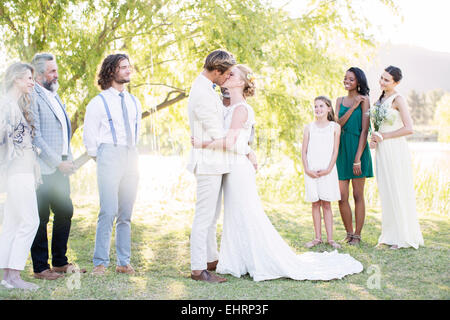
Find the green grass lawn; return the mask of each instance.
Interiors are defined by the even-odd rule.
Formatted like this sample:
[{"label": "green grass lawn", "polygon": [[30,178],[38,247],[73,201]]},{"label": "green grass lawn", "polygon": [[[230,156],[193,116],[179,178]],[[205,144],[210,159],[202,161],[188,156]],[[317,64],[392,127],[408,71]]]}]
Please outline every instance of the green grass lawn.
[{"label": "green grass lawn", "polygon": [[[226,274],[228,281],[222,284],[210,284],[193,281],[189,278],[190,270],[189,241],[190,230],[194,212],[192,203],[161,203],[151,206],[137,204],[133,218],[132,233],[132,264],[138,272],[133,277],[114,273],[115,262],[114,233],[111,246],[111,264],[105,277],[96,277],[91,275],[94,244],[98,206],[96,201],[74,198],[75,209],[68,251],[69,260],[88,270],[87,274],[81,275],[77,283],[79,274],[69,275],[55,281],[36,280],[32,276],[31,260],[28,261],[23,277],[41,286],[35,293],[0,288],[0,300],[5,299],[282,299],[286,300],[305,299],[449,299],[449,245],[450,223],[446,214],[428,213],[420,215],[420,222],[426,246],[417,249],[388,250],[375,248],[380,231],[381,215],[378,208],[368,208],[362,242],[359,247],[345,245],[338,251],[349,254],[364,264],[364,272],[348,276],[340,280],[326,281],[298,281],[282,279],[260,282],[255,282],[248,276],[238,279]],[[298,254],[308,251],[303,244],[313,238],[313,227],[309,204],[284,204],[265,203],[266,212],[279,232]],[[334,210],[334,222],[335,240],[342,240],[345,236],[345,232],[335,203]],[[369,285],[374,269],[379,270],[379,289]],[[331,247],[325,244],[314,247],[314,251],[332,251]],[[221,230],[221,218],[218,228],[219,242]],[[323,238],[326,239],[323,225]]]}]

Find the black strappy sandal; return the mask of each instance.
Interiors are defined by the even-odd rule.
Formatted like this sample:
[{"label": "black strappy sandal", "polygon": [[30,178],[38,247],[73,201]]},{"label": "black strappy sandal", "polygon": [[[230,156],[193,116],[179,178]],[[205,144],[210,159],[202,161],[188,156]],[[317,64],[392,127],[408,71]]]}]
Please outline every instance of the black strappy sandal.
[{"label": "black strappy sandal", "polygon": [[[352,240],[348,243],[351,245],[357,245],[357,244],[359,245],[361,241],[361,236],[359,235],[354,235],[356,234],[352,235]],[[354,242],[354,240],[357,240],[357,243]]]},{"label": "black strappy sandal", "polygon": [[344,242],[348,243],[352,240],[353,234],[354,233],[351,233],[347,232],[346,238],[345,238],[341,241]]}]

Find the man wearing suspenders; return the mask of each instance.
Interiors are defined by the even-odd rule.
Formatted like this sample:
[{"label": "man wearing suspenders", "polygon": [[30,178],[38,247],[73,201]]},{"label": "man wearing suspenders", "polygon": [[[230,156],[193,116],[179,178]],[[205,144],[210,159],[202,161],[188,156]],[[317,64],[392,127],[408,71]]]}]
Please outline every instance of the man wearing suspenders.
[{"label": "man wearing suspenders", "polygon": [[130,274],[134,274],[134,270],[130,263],[131,251],[131,216],[136,196],[139,176],[138,171],[138,154],[137,147],[142,112],[139,100],[125,90],[125,84],[130,82],[131,67],[128,56],[124,54],[109,55],[103,62],[99,75],[98,83],[103,91],[87,104],[84,124],[83,141],[88,153],[97,163],[97,174],[100,203],[100,211],[97,224],[96,238],[93,261],[94,265],[93,274],[101,276],[105,273],[110,261],[109,256],[111,235],[115,218],[116,218],[116,247],[117,261],[116,272]]}]

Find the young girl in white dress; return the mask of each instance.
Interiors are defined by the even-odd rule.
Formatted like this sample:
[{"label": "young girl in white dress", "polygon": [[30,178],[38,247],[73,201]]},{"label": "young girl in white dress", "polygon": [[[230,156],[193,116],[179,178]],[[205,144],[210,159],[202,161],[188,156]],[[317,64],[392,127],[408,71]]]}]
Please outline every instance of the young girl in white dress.
[{"label": "young girl in white dress", "polygon": [[[224,222],[219,257],[216,272],[222,274],[229,274],[239,277],[248,273],[255,281],[260,281],[286,277],[297,280],[324,280],[339,279],[347,275],[362,272],[363,265],[348,254],[339,254],[336,249],[332,252],[309,252],[298,254],[284,241],[272,224],[265,212],[258,194],[255,177],[257,166],[254,151],[247,155],[233,153],[230,173],[225,175],[223,184],[224,196]],[[255,123],[255,114],[253,108],[246,102],[246,98],[253,95],[255,90],[255,85],[250,69],[241,65],[233,66],[230,78],[223,84],[228,90],[230,94],[230,105],[231,121],[225,120],[225,127],[228,131],[225,138],[212,141],[197,141],[193,138],[193,146],[199,148],[209,148],[231,150],[245,150],[252,135],[252,128]]]},{"label": "young girl in white dress", "polygon": [[385,107],[388,111],[388,119],[382,122],[378,132],[373,132],[370,144],[370,148],[376,148],[376,176],[382,210],[382,232],[378,241],[379,245],[385,244],[390,245],[392,249],[412,247],[416,249],[424,243],[417,216],[411,157],[405,136],[413,133],[412,120],[405,99],[394,90],[402,78],[402,73],[400,69],[390,65],[385,70],[380,79],[380,86],[383,91],[381,96],[373,108]]},{"label": "young girl in white dress", "polygon": [[305,247],[310,248],[322,243],[321,230],[321,213],[320,209],[322,208],[328,243],[335,248],[342,247],[333,240],[333,218],[331,206],[331,201],[337,201],[341,199],[336,165],[336,161],[339,149],[340,135],[340,127],[335,121],[334,113],[331,100],[324,96],[320,96],[314,99],[314,114],[316,120],[305,127],[302,148],[302,160],[305,173],[304,177],[305,181],[305,200],[312,203],[312,212],[315,234],[315,239],[307,243]]}]

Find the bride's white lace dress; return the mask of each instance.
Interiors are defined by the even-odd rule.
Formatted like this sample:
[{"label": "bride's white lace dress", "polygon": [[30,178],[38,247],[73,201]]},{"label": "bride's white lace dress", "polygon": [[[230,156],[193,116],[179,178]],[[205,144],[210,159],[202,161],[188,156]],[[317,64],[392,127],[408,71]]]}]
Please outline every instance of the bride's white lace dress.
[{"label": "bride's white lace dress", "polygon": [[[285,277],[297,280],[324,280],[339,279],[347,275],[362,272],[363,265],[348,254],[341,254],[336,251],[319,253],[311,252],[296,254],[280,236],[265,213],[258,195],[255,180],[255,170],[246,156],[233,154],[234,159],[231,173],[224,176],[224,219],[219,258],[216,272],[222,274],[230,274],[236,277],[249,273],[255,282]],[[248,110],[248,119],[237,140],[237,144],[247,144],[250,138],[252,126],[255,122],[254,112],[251,106],[245,103],[243,104]],[[226,117],[225,126],[229,129],[232,116]],[[232,113],[237,106],[242,104],[238,104],[231,107],[226,111]]]}]

